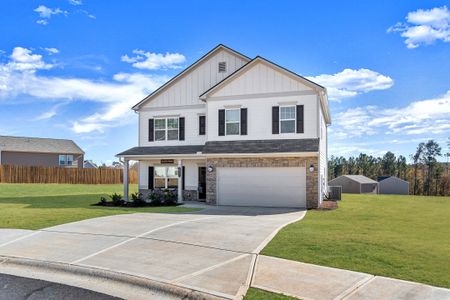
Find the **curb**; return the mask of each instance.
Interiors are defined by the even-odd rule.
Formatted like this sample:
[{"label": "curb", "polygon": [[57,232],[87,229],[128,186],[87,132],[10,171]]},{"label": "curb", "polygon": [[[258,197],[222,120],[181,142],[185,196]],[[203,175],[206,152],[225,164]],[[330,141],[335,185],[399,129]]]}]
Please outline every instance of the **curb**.
[{"label": "curb", "polygon": [[95,291],[122,298],[143,299],[148,299],[155,295],[164,296],[170,298],[202,300],[216,300],[224,298],[190,289],[137,276],[106,270],[62,263],[58,263],[22,258],[0,256],[0,273],[24,277],[40,279],[78,287]]}]

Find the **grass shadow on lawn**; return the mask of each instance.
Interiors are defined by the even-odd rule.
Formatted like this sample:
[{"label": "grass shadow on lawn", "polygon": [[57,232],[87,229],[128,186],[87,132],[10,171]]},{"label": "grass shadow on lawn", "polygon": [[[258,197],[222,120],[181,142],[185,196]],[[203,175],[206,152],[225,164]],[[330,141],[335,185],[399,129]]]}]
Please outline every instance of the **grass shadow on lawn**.
[{"label": "grass shadow on lawn", "polygon": [[92,218],[119,214],[123,214],[139,212],[164,213],[172,213],[189,212],[199,210],[181,206],[159,207],[112,207],[92,206],[92,204],[97,203],[102,196],[106,198],[108,194],[95,192],[87,194],[77,194],[81,191],[69,191],[65,193],[75,193],[55,196],[35,196],[33,191],[31,196],[22,195],[18,197],[11,197],[0,191],[0,228],[39,229],[66,223]]}]

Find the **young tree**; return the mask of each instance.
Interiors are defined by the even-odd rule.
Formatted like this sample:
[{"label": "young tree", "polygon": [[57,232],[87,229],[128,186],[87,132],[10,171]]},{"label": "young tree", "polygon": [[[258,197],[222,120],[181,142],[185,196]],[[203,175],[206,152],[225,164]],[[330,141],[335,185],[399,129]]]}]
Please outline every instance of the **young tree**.
[{"label": "young tree", "polygon": [[395,154],[389,151],[383,156],[383,157],[381,160],[383,175],[389,175],[391,176],[396,174],[396,158]]},{"label": "young tree", "polygon": [[441,148],[438,143],[433,140],[429,140],[424,146],[423,159],[424,164],[427,166],[427,174],[426,179],[424,183],[424,191],[428,194],[426,195],[431,195],[431,188],[433,179],[434,171],[437,161],[437,157],[441,156]]},{"label": "young tree", "polygon": [[406,178],[406,174],[407,168],[406,158],[404,156],[400,155],[397,159],[396,165],[397,173],[397,177],[404,179]]},{"label": "young tree", "polygon": [[433,176],[435,180],[435,195],[438,195],[438,189],[439,183],[444,172],[443,166],[441,164],[437,164],[434,169],[433,174]]},{"label": "young tree", "polygon": [[411,159],[413,160],[414,164],[414,183],[413,194],[416,195],[418,194],[418,179],[417,174],[418,176],[418,170],[421,163],[425,145],[423,142],[417,146],[416,151],[412,156],[411,154]]}]

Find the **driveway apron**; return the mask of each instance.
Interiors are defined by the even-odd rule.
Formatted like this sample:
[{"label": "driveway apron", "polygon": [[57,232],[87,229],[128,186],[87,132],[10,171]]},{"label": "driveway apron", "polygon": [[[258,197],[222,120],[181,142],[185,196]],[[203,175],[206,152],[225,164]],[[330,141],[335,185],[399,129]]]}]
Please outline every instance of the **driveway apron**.
[{"label": "driveway apron", "polygon": [[140,213],[103,217],[66,224],[31,232],[19,232],[15,234],[9,231],[7,236],[0,238],[0,256],[16,257],[86,266],[119,272],[177,285],[223,297],[237,299],[244,295],[249,284],[253,265],[257,253],[280,228],[303,217],[306,211],[274,208],[212,207],[199,212],[182,214],[162,214]]}]

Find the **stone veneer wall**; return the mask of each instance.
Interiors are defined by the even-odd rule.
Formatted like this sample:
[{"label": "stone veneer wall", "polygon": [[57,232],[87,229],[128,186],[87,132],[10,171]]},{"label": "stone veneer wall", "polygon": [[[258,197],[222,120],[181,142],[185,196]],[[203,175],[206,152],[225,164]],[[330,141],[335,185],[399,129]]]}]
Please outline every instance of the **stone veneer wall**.
[{"label": "stone veneer wall", "polygon": [[[269,158],[208,158],[206,166],[212,166],[214,170],[211,172],[207,172],[206,177],[206,202],[212,204],[216,204],[216,171],[218,167],[299,167],[306,167],[306,188],[307,208],[316,208],[319,206],[318,191],[318,157],[296,157],[274,158],[267,157]],[[312,163],[315,168],[313,172],[309,172],[309,167]]]}]

